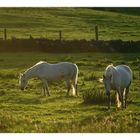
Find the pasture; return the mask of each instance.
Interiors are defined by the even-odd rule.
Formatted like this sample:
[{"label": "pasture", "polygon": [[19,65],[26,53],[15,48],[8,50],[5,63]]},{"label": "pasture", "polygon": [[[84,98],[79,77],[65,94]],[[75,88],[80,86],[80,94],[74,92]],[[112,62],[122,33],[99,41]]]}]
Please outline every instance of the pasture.
[{"label": "pasture", "polygon": [[29,38],[30,34],[34,38],[40,38],[58,39],[59,31],[62,30],[62,37],[64,40],[83,39],[90,40],[95,38],[95,25],[97,24],[99,27],[99,40],[116,40],[120,39],[125,40],[139,40],[140,32],[139,30],[140,26],[140,15],[139,8],[106,8],[106,10],[103,8],[0,8],[0,34],[0,38],[3,38],[3,29],[7,27],[7,38],[9,39],[13,36],[17,38]]},{"label": "pasture", "polygon": [[[115,53],[83,53],[53,54],[32,52],[30,53],[1,53],[0,56],[0,123],[0,132],[68,132],[140,132],[140,64],[140,53],[127,53],[129,54]],[[18,80],[19,74],[36,63],[41,60],[44,60],[50,63],[55,63],[65,61],[72,62],[77,64],[79,68],[78,89],[79,97],[73,97],[72,95],[66,98],[66,85],[62,82],[49,85],[49,88],[51,95],[50,97],[46,97],[42,96],[42,83],[36,78],[29,81],[28,88],[26,91],[21,91],[19,87]],[[131,67],[134,73],[134,79],[130,88],[130,92],[128,102],[128,107],[124,110],[116,110],[115,102],[114,104],[113,102],[110,110],[107,109],[107,102],[104,87],[102,83],[98,82],[98,79],[102,77],[104,71],[107,65],[112,63],[115,65],[122,64],[126,64]],[[90,96],[94,91],[97,96]],[[113,99],[113,92],[111,91]]]}]

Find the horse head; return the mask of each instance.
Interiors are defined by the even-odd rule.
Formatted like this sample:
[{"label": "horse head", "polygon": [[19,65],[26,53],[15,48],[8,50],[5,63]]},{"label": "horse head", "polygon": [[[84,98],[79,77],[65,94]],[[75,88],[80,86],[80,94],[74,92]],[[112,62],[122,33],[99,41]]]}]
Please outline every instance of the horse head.
[{"label": "horse head", "polygon": [[106,95],[109,95],[110,94],[111,86],[111,81],[112,75],[107,76],[109,75],[105,76],[107,75],[103,75],[103,82],[105,87],[106,93]]},{"label": "horse head", "polygon": [[26,75],[21,73],[20,75],[19,82],[21,91],[22,90],[24,90],[26,88],[27,84]]},{"label": "horse head", "polygon": [[111,86],[112,74],[112,70],[114,66],[113,65],[109,65],[106,69],[105,74],[103,76],[103,82],[105,87],[106,93],[106,94],[108,97],[108,108],[110,108],[111,102],[110,94]]}]

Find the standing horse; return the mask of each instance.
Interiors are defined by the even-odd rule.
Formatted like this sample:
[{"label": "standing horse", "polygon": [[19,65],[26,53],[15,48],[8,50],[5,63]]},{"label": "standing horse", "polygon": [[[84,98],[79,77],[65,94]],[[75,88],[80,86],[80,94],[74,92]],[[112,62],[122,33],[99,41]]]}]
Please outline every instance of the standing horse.
[{"label": "standing horse", "polygon": [[66,62],[62,62],[57,64],[50,64],[46,62],[42,61],[40,61],[40,62],[36,64],[30,68],[26,70],[23,74],[20,74],[20,77],[19,82],[21,90],[24,90],[26,87],[29,79],[33,78],[34,77],[38,77],[43,83],[44,95],[46,95],[46,90],[49,97],[50,95],[48,87],[48,83],[58,82],[62,80],[66,81],[67,87],[67,95],[69,95],[69,92],[72,86],[73,91],[73,95],[74,95],[78,96],[77,89],[78,70],[78,68],[76,64]]},{"label": "standing horse", "polygon": [[103,76],[103,81],[106,91],[106,93],[108,97],[108,108],[110,108],[111,103],[110,94],[110,90],[112,89],[116,91],[116,96],[117,106],[118,108],[123,107],[121,108],[126,108],[126,102],[129,90],[130,84],[131,86],[132,78],[132,72],[130,68],[128,66],[124,65],[119,65],[115,67],[113,65],[109,65],[109,67],[108,65]]}]

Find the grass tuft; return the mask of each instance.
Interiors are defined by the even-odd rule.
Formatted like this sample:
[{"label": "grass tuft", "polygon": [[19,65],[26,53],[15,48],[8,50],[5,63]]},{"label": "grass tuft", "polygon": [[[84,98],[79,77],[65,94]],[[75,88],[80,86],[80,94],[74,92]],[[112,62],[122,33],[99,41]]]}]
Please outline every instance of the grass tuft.
[{"label": "grass tuft", "polygon": [[[87,90],[83,95],[83,99],[84,103],[89,104],[106,104],[107,102],[107,95],[106,97],[105,92],[95,89],[89,89],[91,90]],[[115,96],[112,95],[111,98],[111,102],[115,102]]]},{"label": "grass tuft", "polygon": [[98,78],[99,77],[95,76],[96,75],[92,73],[92,74],[85,76],[84,75],[84,80],[87,81],[99,80],[98,79]]}]

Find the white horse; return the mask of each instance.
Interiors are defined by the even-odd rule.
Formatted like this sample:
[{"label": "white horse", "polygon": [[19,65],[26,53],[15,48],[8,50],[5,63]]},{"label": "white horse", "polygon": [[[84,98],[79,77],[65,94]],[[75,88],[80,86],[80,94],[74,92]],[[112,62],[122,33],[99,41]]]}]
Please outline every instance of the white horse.
[{"label": "white horse", "polygon": [[[62,80],[66,81],[67,87],[67,95],[69,95],[69,92],[72,86],[73,91],[73,95],[74,95],[78,96],[77,89],[78,72],[78,68],[76,64],[71,63],[67,62],[63,62],[56,64],[50,64],[46,62],[42,61],[40,61],[40,62],[36,64],[30,68],[26,70],[23,74],[20,74],[20,77],[19,82],[21,90],[24,90],[26,87],[29,79],[33,78],[34,77],[38,77],[43,83],[44,95],[46,95],[50,96],[49,90],[48,87],[48,83],[58,82]],[[47,90],[47,95],[46,93]]]},{"label": "white horse", "polygon": [[108,108],[110,108],[111,103],[110,94],[110,90],[112,89],[116,91],[116,98],[117,106],[118,108],[123,107],[121,108],[126,108],[126,102],[129,90],[129,88],[131,84],[133,75],[132,76],[132,72],[131,70],[128,66],[124,65],[119,65],[115,67],[113,65],[109,65],[109,67],[108,65],[103,76],[103,81],[106,91],[106,93],[108,97]]}]

